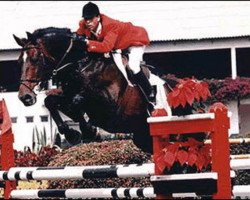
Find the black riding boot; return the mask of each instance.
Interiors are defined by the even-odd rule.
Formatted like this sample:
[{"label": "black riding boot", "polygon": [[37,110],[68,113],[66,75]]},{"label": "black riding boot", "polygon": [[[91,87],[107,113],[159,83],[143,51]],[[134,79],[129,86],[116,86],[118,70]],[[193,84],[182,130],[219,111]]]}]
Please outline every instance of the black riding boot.
[{"label": "black riding boot", "polygon": [[148,108],[150,112],[152,112],[154,108],[155,98],[155,93],[153,88],[150,83],[148,79],[142,71],[141,69],[140,72],[136,74],[134,74],[135,82],[138,85],[142,92],[148,103]]}]

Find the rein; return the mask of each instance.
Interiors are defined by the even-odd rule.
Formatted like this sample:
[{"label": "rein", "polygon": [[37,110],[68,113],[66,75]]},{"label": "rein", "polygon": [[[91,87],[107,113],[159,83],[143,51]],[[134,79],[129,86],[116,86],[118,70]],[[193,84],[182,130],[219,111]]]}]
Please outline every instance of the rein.
[{"label": "rein", "polygon": [[61,67],[57,69],[53,70],[52,75],[52,76],[56,76],[58,72],[59,71],[71,65],[73,63],[68,63],[66,64]]},{"label": "rein", "polygon": [[72,64],[73,63],[68,63],[59,68],[58,68],[61,64],[72,48],[73,46],[73,39],[71,39],[70,42],[69,46],[65,53],[61,59],[58,63],[53,71],[53,76],[56,76],[59,71],[63,69]]}]

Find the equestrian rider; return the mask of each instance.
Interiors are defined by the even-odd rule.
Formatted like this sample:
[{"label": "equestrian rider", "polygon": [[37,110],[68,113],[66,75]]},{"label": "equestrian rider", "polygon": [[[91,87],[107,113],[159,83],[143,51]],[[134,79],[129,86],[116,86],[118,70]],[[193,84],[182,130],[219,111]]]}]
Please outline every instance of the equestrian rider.
[{"label": "equestrian rider", "polygon": [[[82,13],[82,18],[79,23],[79,27],[76,33],[79,35],[83,35],[87,37],[86,42],[88,52],[108,53],[114,50],[121,50],[128,49],[130,53],[129,54],[129,59],[128,64],[130,68],[133,73],[136,84],[139,85],[142,91],[146,96],[148,100],[152,97],[152,88],[150,83],[148,79],[141,70],[140,63],[142,59],[144,52],[145,46],[150,43],[149,38],[147,32],[143,27],[135,26],[129,22],[122,22],[111,18],[103,14],[101,14],[97,5],[91,2],[90,2],[83,6]],[[120,53],[114,53],[112,54],[117,66],[127,80],[130,85],[130,82],[127,77],[125,67],[122,62],[122,57]]]}]

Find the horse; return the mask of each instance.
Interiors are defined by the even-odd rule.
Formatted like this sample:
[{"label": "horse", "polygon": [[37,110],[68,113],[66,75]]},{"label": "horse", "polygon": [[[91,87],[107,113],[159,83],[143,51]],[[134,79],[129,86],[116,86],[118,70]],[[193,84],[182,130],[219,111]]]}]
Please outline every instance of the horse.
[{"label": "horse", "polygon": [[[19,60],[22,64],[22,71],[18,96],[25,106],[30,106],[36,103],[36,95],[34,91],[35,86],[39,85],[43,87],[44,83],[52,78],[56,80],[61,89],[60,93],[52,93],[45,98],[45,104],[57,126],[60,133],[65,135],[66,140],[75,145],[84,138],[88,138],[92,139],[96,137],[96,127],[99,127],[111,133],[133,133],[133,143],[143,151],[152,153],[152,139],[149,132],[149,125],[147,121],[148,116],[147,103],[138,86],[130,86],[116,65],[112,57],[107,57],[99,53],[91,53],[87,51],[86,43],[78,40],[74,41],[72,39],[73,32],[67,28],[47,27],[49,28],[38,29],[31,33],[27,32],[27,38],[20,38],[14,35],[15,40],[22,48]],[[69,128],[60,115],[59,111],[79,123],[81,133],[75,130]],[[191,108],[181,109],[186,114],[192,114]],[[163,84],[167,93],[169,90],[168,84]],[[90,121],[85,121],[84,114],[88,115]],[[172,87],[177,83],[172,82]]]}]

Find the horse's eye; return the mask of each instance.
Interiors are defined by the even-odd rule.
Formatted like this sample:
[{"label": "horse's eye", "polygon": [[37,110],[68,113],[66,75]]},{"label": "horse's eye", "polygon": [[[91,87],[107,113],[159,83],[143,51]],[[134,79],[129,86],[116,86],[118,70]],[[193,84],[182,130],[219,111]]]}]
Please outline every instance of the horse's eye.
[{"label": "horse's eye", "polygon": [[38,62],[40,57],[41,57],[41,53],[40,52],[38,53],[37,54],[30,57],[30,61],[33,63],[37,63]]},{"label": "horse's eye", "polygon": [[31,62],[34,63],[38,62],[39,58],[40,58],[41,52],[40,52],[36,49],[32,49],[32,50],[28,52],[28,56]]},{"label": "horse's eye", "polygon": [[37,56],[33,56],[35,57],[30,57],[30,61],[33,63],[36,63],[38,61],[39,57]]}]

